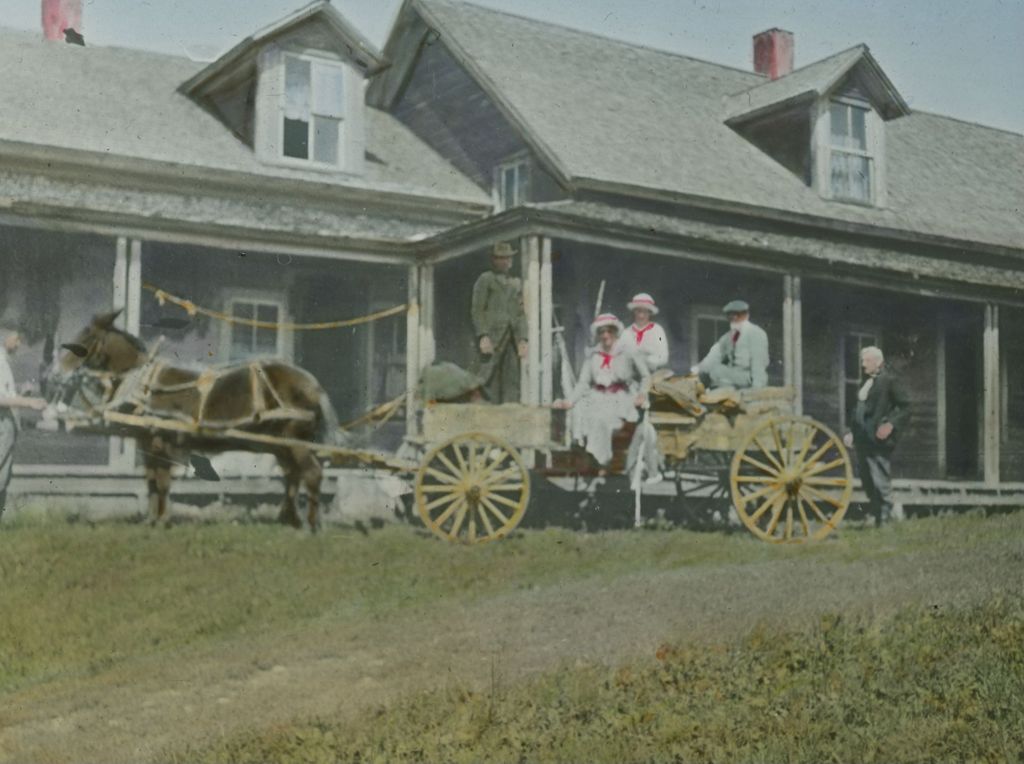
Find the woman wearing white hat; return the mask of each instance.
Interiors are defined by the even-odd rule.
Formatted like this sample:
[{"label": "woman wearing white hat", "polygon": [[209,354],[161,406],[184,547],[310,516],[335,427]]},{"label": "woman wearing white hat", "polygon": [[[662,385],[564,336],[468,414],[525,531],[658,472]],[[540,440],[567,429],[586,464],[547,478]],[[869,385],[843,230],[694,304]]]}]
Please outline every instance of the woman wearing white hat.
[{"label": "woman wearing white hat", "polygon": [[[556,401],[554,407],[564,409],[577,408],[574,419],[574,437],[584,442],[587,450],[603,469],[612,460],[612,435],[627,421],[635,422],[638,418],[637,409],[646,403],[650,377],[646,362],[627,345],[618,341],[622,331],[622,324],[614,314],[601,314],[591,324],[592,336],[596,343],[583,364],[578,382],[569,399]],[[638,392],[630,392],[633,385]]]},{"label": "woman wearing white hat", "polygon": [[669,352],[666,334],[663,328],[652,320],[659,310],[652,296],[646,293],[639,293],[633,297],[626,307],[633,312],[634,323],[624,334],[623,342],[629,344],[643,357],[650,371],[653,372],[668,365]]}]

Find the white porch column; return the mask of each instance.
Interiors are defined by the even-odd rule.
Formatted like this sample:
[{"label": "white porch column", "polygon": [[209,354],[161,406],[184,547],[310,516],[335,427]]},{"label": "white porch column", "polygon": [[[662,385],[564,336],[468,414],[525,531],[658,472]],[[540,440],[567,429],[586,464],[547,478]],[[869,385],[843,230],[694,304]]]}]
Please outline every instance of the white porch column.
[{"label": "white porch column", "polygon": [[[128,241],[126,237],[118,237],[116,242],[115,261],[113,275],[113,289],[112,310],[126,309],[128,258]],[[125,315],[123,311],[114,324],[119,328],[125,328]]]},{"label": "white porch column", "polygon": [[528,330],[527,334],[528,348],[525,369],[525,383],[521,391],[521,401],[526,404],[535,405],[539,404],[541,395],[540,340],[541,333],[540,302],[540,254],[541,244],[539,236],[531,236],[523,238],[522,263],[524,274],[524,301]]},{"label": "white porch column", "polygon": [[433,265],[422,265],[420,269],[419,281],[420,291],[419,303],[420,307],[420,339],[418,368],[421,372],[434,361],[436,354],[436,343],[434,327],[435,319],[435,286],[434,277],[435,269]]},{"label": "white porch column", "polygon": [[794,413],[799,415],[803,413],[802,329],[801,277],[796,275],[785,275],[784,280],[783,323],[783,349],[784,385],[794,389]]},{"label": "white porch column", "polygon": [[549,405],[554,401],[553,356],[553,287],[551,255],[552,244],[550,237],[542,237],[541,242],[540,283],[540,325],[541,391],[540,404]]},{"label": "white porch column", "polygon": [[983,448],[984,480],[987,485],[997,485],[1000,481],[1000,452],[1001,440],[1000,429],[1001,425],[999,333],[999,307],[994,304],[986,304],[983,343]]},{"label": "white porch column", "polygon": [[140,332],[142,280],[142,240],[132,239],[130,245],[130,249],[127,266],[127,282],[125,312],[125,331],[138,336]]},{"label": "white porch column", "polygon": [[418,383],[419,371],[420,314],[419,303],[419,266],[413,265],[408,268],[407,300],[408,304],[406,320],[406,434],[410,437],[418,436],[418,426],[416,416],[416,388]]}]

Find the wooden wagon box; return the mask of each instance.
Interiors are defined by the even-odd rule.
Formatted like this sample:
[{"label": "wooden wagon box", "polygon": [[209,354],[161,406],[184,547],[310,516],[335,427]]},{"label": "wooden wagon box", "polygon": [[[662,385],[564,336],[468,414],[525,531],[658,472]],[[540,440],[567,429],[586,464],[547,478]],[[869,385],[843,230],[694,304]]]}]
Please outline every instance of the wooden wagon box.
[{"label": "wooden wagon box", "polygon": [[473,432],[481,432],[504,440],[515,447],[544,449],[551,447],[552,413],[550,408],[509,403],[498,405],[437,403],[424,407],[422,415],[422,425],[424,440],[429,443],[440,443],[458,435]]},{"label": "wooden wagon box", "polygon": [[701,420],[685,414],[666,412],[651,412],[651,421],[657,431],[659,449],[663,454],[679,459],[685,459],[692,448],[720,451],[733,451],[760,420],[766,416],[779,416],[793,413],[794,390],[789,387],[770,387],[756,390],[732,391],[714,391],[724,398],[738,398],[742,409],[733,416],[727,416],[717,411],[709,411]]}]

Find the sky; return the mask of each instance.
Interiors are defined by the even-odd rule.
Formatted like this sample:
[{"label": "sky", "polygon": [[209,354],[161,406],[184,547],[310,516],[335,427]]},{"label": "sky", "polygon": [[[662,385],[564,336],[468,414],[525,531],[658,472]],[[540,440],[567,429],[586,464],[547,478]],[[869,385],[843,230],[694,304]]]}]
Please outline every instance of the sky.
[{"label": "sky", "polygon": [[[858,43],[865,43],[911,107],[1022,133],[1024,132],[1024,0],[719,0],[473,0],[478,4],[744,69],[751,69],[751,35],[765,29],[782,26],[795,34],[796,67],[803,66]],[[210,60],[256,30],[304,5],[306,0],[83,0],[83,24],[86,43],[140,48]],[[334,5],[375,44],[382,47],[402,0],[333,0]],[[40,30],[40,0],[0,0],[0,26]]]}]

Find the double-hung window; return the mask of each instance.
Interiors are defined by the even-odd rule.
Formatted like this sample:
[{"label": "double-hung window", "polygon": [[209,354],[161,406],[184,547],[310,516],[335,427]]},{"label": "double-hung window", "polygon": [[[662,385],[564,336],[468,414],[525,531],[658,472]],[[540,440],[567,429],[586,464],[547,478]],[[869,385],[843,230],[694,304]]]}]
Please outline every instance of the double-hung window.
[{"label": "double-hung window", "polygon": [[341,64],[315,58],[287,54],[285,58],[285,79],[281,150],[284,157],[327,165],[339,166],[341,162],[344,121],[344,69]]},{"label": "double-hung window", "polygon": [[831,101],[829,109],[830,123],[830,137],[829,168],[831,197],[835,199],[871,204],[873,197],[873,157],[870,150],[869,129],[871,113],[869,107],[845,100]]},{"label": "double-hung window", "polygon": [[233,362],[255,357],[270,357],[282,355],[282,346],[279,328],[283,314],[283,304],[273,300],[236,298],[228,301],[229,316],[238,321],[228,324],[229,338],[227,345],[228,356],[226,360]]},{"label": "double-hung window", "polygon": [[878,345],[878,334],[870,331],[855,331],[844,332],[841,339],[841,379],[839,391],[840,403],[840,411],[844,417],[841,426],[849,421],[858,400],[859,391],[866,380],[862,375],[861,352],[864,348]]},{"label": "double-hung window", "polygon": [[691,336],[691,349],[690,356],[692,365],[699,363],[715,344],[730,328],[729,320],[721,313],[720,309],[714,306],[694,306],[691,315],[692,319]]}]

